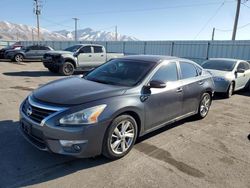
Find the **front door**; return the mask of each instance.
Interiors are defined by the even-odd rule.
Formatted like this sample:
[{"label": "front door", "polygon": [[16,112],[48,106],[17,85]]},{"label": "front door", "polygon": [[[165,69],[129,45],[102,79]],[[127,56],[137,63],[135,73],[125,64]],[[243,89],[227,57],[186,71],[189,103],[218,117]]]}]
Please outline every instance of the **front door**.
[{"label": "front door", "polygon": [[182,104],[182,91],[181,82],[179,79],[176,62],[170,62],[165,64],[164,64],[159,68],[151,79],[152,80],[160,80],[166,83],[166,88],[157,89],[159,88],[144,89],[143,95],[148,93],[147,98],[144,102],[145,110],[145,129],[147,130],[152,129],[169,121],[179,116],[181,112]]},{"label": "front door", "polygon": [[238,65],[236,70],[237,70],[242,69],[246,71],[243,73],[238,72],[236,71],[236,78],[235,85],[236,83],[235,88],[236,90],[244,88],[247,83],[248,83],[250,77],[249,73],[250,74],[249,70],[248,69],[248,64],[247,64],[244,62],[240,62],[239,65]]},{"label": "front door", "polygon": [[83,46],[79,51],[78,58],[77,56],[78,64],[81,67],[87,68],[90,67],[93,67],[93,60],[94,60],[92,51],[92,47],[90,45],[88,46]]},{"label": "front door", "polygon": [[201,96],[203,92],[203,86],[204,82],[201,77],[199,71],[198,73],[197,69],[193,63],[185,62],[181,61],[179,64],[180,66],[181,78],[183,85],[183,98],[182,115],[184,116],[190,114],[188,113],[193,113],[197,111],[200,101]]}]

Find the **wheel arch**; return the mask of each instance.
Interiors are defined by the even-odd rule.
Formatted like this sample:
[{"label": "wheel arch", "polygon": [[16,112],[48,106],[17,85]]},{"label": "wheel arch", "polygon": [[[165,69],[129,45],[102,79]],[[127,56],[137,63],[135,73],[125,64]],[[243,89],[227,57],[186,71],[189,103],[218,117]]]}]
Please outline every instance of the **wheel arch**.
[{"label": "wheel arch", "polygon": [[64,61],[65,62],[69,62],[73,64],[75,69],[76,67],[76,63],[73,59],[69,58],[65,58]]}]

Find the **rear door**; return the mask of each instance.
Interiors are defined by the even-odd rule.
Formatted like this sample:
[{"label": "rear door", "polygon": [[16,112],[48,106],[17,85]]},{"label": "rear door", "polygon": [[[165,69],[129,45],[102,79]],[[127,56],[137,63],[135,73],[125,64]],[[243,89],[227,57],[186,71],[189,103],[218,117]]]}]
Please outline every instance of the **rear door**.
[{"label": "rear door", "polygon": [[189,62],[181,61],[179,63],[181,76],[181,80],[183,85],[183,98],[182,115],[184,116],[197,111],[200,101],[200,99],[204,89],[203,88],[204,80],[202,80],[201,76],[201,72],[195,64]]},{"label": "rear door", "polygon": [[240,62],[237,67],[236,70],[241,69],[246,70],[244,71],[246,72],[242,73],[237,72],[236,75],[235,88],[236,90],[244,88],[247,83],[248,83],[250,76],[249,68],[249,64],[246,62]]},{"label": "rear door", "polygon": [[80,67],[92,67],[93,65],[93,50],[91,45],[86,45],[88,46],[84,46],[79,50],[79,54],[77,58],[78,59],[78,63]]},{"label": "rear door", "polygon": [[105,47],[99,46],[93,46],[94,54],[93,53],[93,58],[95,61],[94,60],[93,64],[95,67],[100,65],[104,63],[106,60],[106,54],[104,48]]},{"label": "rear door", "polygon": [[179,79],[178,71],[176,62],[169,62],[169,63],[161,65],[159,69],[155,73],[150,80],[160,80],[166,83],[166,88],[152,88],[147,91],[142,92],[149,92],[148,98],[144,101],[145,113],[145,127],[147,130],[155,128],[160,125],[174,119],[180,115],[182,107],[182,98],[183,96],[181,87],[181,83]]},{"label": "rear door", "polygon": [[26,48],[25,53],[25,58],[30,59],[32,59],[36,57],[36,52],[37,46],[30,46]]},{"label": "rear door", "polygon": [[37,53],[36,52],[36,57],[37,59],[41,59],[46,52],[50,50],[48,47],[44,46],[38,46]]}]

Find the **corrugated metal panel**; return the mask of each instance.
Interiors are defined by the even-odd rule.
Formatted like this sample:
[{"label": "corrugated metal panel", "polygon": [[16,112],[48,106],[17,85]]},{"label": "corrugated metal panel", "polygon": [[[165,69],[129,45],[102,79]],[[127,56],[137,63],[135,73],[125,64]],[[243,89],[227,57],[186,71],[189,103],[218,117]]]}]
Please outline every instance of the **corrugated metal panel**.
[{"label": "corrugated metal panel", "polygon": [[139,41],[127,41],[125,42],[124,43],[124,53],[127,54],[145,54],[145,42]]},{"label": "corrugated metal panel", "polygon": [[111,52],[124,53],[124,43],[120,41],[109,41],[111,42],[107,42],[107,46],[106,47],[107,52]]},{"label": "corrugated metal panel", "polygon": [[[92,41],[81,41],[76,43],[94,43],[100,44],[105,46],[108,52],[118,52],[128,54],[144,54],[167,55],[173,55],[179,57],[183,57],[194,60],[199,63],[203,61],[208,58],[217,57],[234,58],[250,60],[250,43],[249,39],[244,41],[128,41],[124,42],[118,41]],[[43,41],[38,43],[49,45],[57,49],[64,49],[75,44],[77,44],[73,41]],[[22,41],[22,44],[26,46],[33,44],[33,41]],[[34,44],[38,42],[34,41]],[[6,43],[9,41],[5,41]]]},{"label": "corrugated metal panel", "polygon": [[167,41],[148,41],[146,42],[145,43],[145,50],[146,54],[155,55],[173,55],[171,54],[172,52],[172,48],[173,42]]}]

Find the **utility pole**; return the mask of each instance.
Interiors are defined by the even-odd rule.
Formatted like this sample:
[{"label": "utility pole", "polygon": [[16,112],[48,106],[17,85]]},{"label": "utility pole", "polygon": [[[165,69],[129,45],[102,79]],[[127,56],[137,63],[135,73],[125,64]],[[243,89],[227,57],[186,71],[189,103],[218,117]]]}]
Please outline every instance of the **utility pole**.
[{"label": "utility pole", "polygon": [[34,31],[32,27],[32,44],[34,44]]},{"label": "utility pole", "polygon": [[214,40],[215,30],[215,28],[213,28],[212,35],[212,42]]},{"label": "utility pole", "polygon": [[115,42],[116,40],[117,42],[118,38],[117,25],[115,27]]},{"label": "utility pole", "polygon": [[240,12],[241,0],[237,0],[237,6],[235,18],[233,31],[232,36],[232,40],[235,40],[236,36],[237,29],[239,16]]},{"label": "utility pole", "polygon": [[75,40],[77,43],[77,21],[80,19],[76,18],[72,18],[75,22]]},{"label": "utility pole", "polygon": [[34,13],[36,14],[37,24],[38,39],[39,42],[40,38],[40,27],[39,20],[39,16],[41,13],[41,8],[40,10],[41,5],[39,3],[40,0],[34,0],[35,4]]}]

